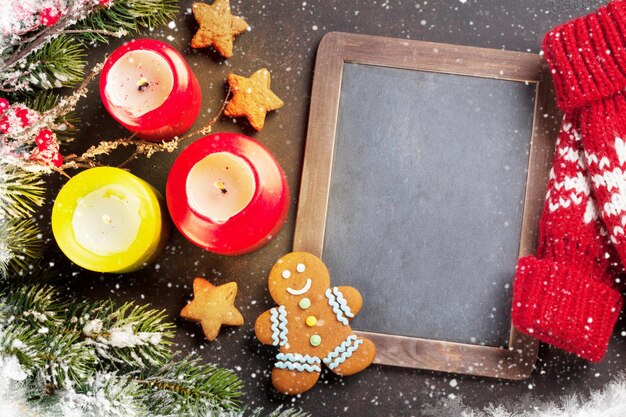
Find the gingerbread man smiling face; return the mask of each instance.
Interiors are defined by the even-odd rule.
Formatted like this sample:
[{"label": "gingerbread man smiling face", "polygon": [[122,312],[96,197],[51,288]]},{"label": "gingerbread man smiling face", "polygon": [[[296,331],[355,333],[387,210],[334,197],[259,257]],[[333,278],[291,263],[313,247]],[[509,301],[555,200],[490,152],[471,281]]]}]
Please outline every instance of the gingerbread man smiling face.
[{"label": "gingerbread man smiling face", "polygon": [[270,273],[268,286],[272,297],[279,305],[290,306],[311,295],[316,295],[323,294],[330,285],[330,277],[327,269],[320,259],[312,255],[304,256],[295,256],[299,253],[292,253],[281,258],[275,265]]},{"label": "gingerbread man smiling face", "polygon": [[375,358],[375,347],[371,341],[355,335],[349,325],[349,321],[361,310],[362,299],[358,291],[351,287],[331,287],[328,270],[321,260],[313,255],[302,252],[295,252],[283,256],[274,266],[269,275],[269,288],[271,296],[280,305],[263,313],[256,321],[255,330],[258,339],[265,344],[270,344],[280,347],[272,374],[272,383],[278,391],[288,394],[299,394],[311,388],[316,382],[320,375],[322,363],[335,373],[341,375],[349,375],[365,369]]}]

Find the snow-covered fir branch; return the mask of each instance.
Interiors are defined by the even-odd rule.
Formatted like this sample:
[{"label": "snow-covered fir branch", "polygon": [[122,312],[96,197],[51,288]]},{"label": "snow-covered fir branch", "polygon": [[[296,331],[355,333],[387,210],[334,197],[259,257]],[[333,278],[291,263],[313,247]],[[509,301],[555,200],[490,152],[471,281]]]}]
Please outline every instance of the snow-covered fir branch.
[{"label": "snow-covered fir branch", "polygon": [[119,365],[127,366],[131,365],[137,369],[143,369],[151,366],[160,367],[170,358],[171,354],[169,348],[173,334],[173,325],[165,320],[165,312],[151,309],[144,305],[142,306],[128,303],[118,306],[111,302],[98,302],[85,305],[70,317],[70,322],[75,323],[74,329],[79,332],[88,344],[94,347],[98,356],[103,359]]},{"label": "snow-covered fir branch", "polygon": [[70,86],[77,84],[81,79],[85,63],[84,56],[88,45],[100,42],[106,42],[109,37],[120,37],[137,32],[140,28],[162,23],[172,18],[178,9],[178,2],[173,0],[5,0],[0,3],[0,76],[0,92],[12,94]]},{"label": "snow-covered fir branch", "polygon": [[[74,127],[68,125],[69,114],[75,107],[78,100],[87,93],[86,84],[99,72],[101,65],[84,77],[85,56],[87,48],[95,43],[107,41],[109,37],[120,37],[171,19],[178,10],[178,2],[173,0],[5,0],[0,3],[0,93],[5,97],[0,97],[0,163],[17,167],[32,173],[40,174],[62,171],[63,159],[60,152],[58,135],[62,136]],[[42,92],[63,87],[73,87],[82,81],[81,85],[71,96],[60,99],[52,106],[40,112],[22,103],[34,96],[40,96]],[[97,166],[93,161],[83,161],[70,158],[65,169]],[[144,149],[145,153],[156,152],[151,149]]]},{"label": "snow-covered fir branch", "polygon": [[64,417],[81,417],[85,416],[102,417],[134,417],[147,416],[147,409],[142,399],[142,388],[132,378],[121,376],[113,372],[104,373],[98,372],[89,378],[86,382],[75,388],[66,391],[61,394],[58,407]]},{"label": "snow-covered fir branch", "polygon": [[475,409],[464,406],[462,398],[458,396],[444,400],[436,405],[425,407],[421,414],[427,417],[621,417],[626,415],[626,375],[620,375],[601,389],[592,391],[587,395],[572,395],[564,396],[555,401],[548,401],[538,402],[531,396],[523,400],[514,400],[506,403],[492,404],[482,409]]},{"label": "snow-covered fir branch", "polygon": [[0,56],[3,60],[0,64],[0,91],[11,92],[30,91],[36,88],[51,88],[69,85],[67,73],[61,70],[76,70],[76,64],[82,69],[82,53],[77,50],[79,43],[74,43],[70,40],[63,41],[66,49],[55,47],[46,49],[50,53],[61,53],[74,52],[74,55],[66,55],[72,65],[62,65],[63,60],[56,59],[57,70],[45,71],[51,61],[45,59],[50,54],[42,54],[31,59],[32,55],[44,50],[49,45],[54,45],[55,40],[66,30],[100,9],[112,5],[113,1],[106,0],[8,0],[3,2],[0,11],[0,30],[3,35],[0,39]]},{"label": "snow-covered fir branch", "polygon": [[14,217],[0,217],[0,280],[7,279],[11,271],[27,268],[30,263],[34,261],[39,257],[42,244],[42,237],[39,229],[36,225],[34,219],[28,219],[18,220]]},{"label": "snow-covered fir branch", "polygon": [[15,219],[30,215],[35,209],[43,204],[44,200],[44,184],[40,176],[33,175],[0,162],[0,220]]},{"label": "snow-covered fir branch", "polygon": [[[39,278],[24,277],[0,287],[0,358],[14,357],[28,377],[29,397],[37,399],[34,404],[58,401],[57,409],[75,415],[112,416],[131,415],[172,417],[194,415],[198,416],[240,411],[242,382],[232,371],[201,362],[196,358],[189,357],[172,361],[171,341],[173,337],[173,324],[165,320],[165,312],[130,303],[118,305],[111,301],[77,302],[70,303],[52,285],[41,283]],[[115,414],[123,409],[125,414]]]}]

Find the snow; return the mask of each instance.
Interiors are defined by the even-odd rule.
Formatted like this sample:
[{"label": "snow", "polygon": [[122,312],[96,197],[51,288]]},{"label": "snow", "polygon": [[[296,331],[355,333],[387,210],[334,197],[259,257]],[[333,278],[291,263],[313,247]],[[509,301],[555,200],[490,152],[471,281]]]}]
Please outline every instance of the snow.
[{"label": "snow", "polygon": [[18,360],[16,356],[11,356],[7,357],[0,357],[0,384],[3,379],[9,379],[15,381],[23,381],[27,378],[28,374],[22,367]]},{"label": "snow", "polygon": [[61,415],[69,417],[82,417],[86,415],[96,417],[133,417],[141,415],[141,411],[138,403],[129,392],[133,387],[128,381],[122,380],[113,373],[98,373],[88,380],[89,388],[85,393],[78,393],[72,390],[68,390],[63,396],[60,403]]},{"label": "snow", "polygon": [[133,332],[132,325],[129,324],[121,328],[115,328],[111,329],[109,339],[109,344],[114,347],[134,347],[148,343],[154,345],[160,344],[161,338],[161,333],[140,332],[136,334]]},{"label": "snow", "polygon": [[131,348],[147,344],[158,345],[162,339],[162,334],[158,332],[135,332],[132,323],[127,324],[121,327],[114,327],[107,331],[104,331],[103,321],[99,319],[93,319],[86,323],[83,329],[83,334],[88,337],[94,342],[107,346],[118,348]]},{"label": "snow", "polygon": [[101,332],[103,327],[103,323],[102,320],[96,319],[95,319],[86,323],[84,327],[83,328],[83,334],[88,337],[93,337],[100,333]]},{"label": "snow", "polygon": [[6,243],[6,242],[2,241],[1,243],[0,241],[0,270],[2,267],[6,267],[13,257],[13,253],[10,249]]},{"label": "snow", "polygon": [[41,323],[44,323],[47,319],[47,318],[46,314],[33,310],[28,310],[23,313],[24,317],[28,317],[31,316],[37,321]]},{"label": "snow", "polygon": [[22,350],[27,347],[26,346],[21,340],[17,339],[14,339],[11,345],[11,350]]},{"label": "snow", "polygon": [[591,392],[588,400],[576,395],[565,396],[556,401],[548,401],[541,403],[533,402],[531,407],[522,403],[516,404],[510,403],[506,405],[498,404],[492,404],[480,410],[464,406],[462,397],[458,395],[449,395],[436,406],[430,407],[426,415],[431,415],[441,417],[509,417],[513,416],[520,417],[622,417],[626,408],[626,380],[622,376],[611,382],[601,390]]}]

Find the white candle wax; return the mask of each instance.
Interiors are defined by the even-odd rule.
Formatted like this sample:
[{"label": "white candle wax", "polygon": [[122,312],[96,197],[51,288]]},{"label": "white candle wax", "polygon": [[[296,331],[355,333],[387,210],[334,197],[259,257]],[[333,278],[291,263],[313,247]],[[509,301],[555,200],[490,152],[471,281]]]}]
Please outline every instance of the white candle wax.
[{"label": "white candle wax", "polygon": [[157,108],[163,104],[173,89],[174,79],[173,73],[166,60],[154,51],[144,50],[135,50],[127,53],[118,60],[110,69],[104,93],[112,104],[126,111],[134,117],[139,117]]},{"label": "white candle wax", "polygon": [[87,250],[97,255],[106,256],[127,251],[132,244],[137,238],[141,222],[139,198],[131,193],[125,188],[116,184],[112,184],[93,191],[79,201],[73,215],[72,226],[76,241]]},{"label": "white candle wax", "polygon": [[249,165],[241,158],[227,152],[218,152],[207,156],[195,164],[189,172],[186,182],[186,190],[190,207],[199,214],[216,222],[224,222],[243,210],[251,201],[256,189],[254,175]]}]

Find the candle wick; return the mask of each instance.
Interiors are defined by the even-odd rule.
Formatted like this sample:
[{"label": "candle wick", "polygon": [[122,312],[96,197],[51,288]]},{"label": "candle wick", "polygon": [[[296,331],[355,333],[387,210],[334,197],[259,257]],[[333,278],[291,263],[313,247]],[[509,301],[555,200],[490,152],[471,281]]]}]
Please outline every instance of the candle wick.
[{"label": "candle wick", "polygon": [[149,85],[149,83],[147,79],[142,77],[137,82],[138,91],[143,92]]},{"label": "candle wick", "polygon": [[228,191],[225,186],[225,184],[221,181],[219,180],[215,182],[214,185],[216,187],[220,190],[222,194],[227,194],[228,192]]}]

